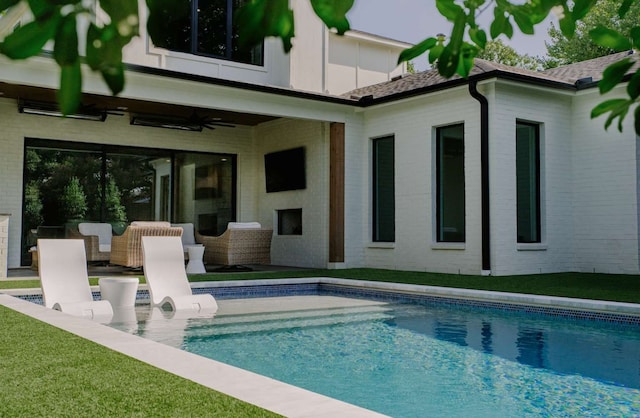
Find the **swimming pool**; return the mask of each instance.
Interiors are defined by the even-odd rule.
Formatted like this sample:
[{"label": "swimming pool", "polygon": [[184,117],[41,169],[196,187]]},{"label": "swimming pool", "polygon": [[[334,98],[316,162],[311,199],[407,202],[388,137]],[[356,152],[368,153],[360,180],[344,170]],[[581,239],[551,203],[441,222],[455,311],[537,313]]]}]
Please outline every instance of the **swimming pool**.
[{"label": "swimming pool", "polygon": [[[378,301],[352,303],[326,309],[297,309],[281,312],[276,308],[270,311],[216,316],[212,318],[167,318],[159,311],[152,312],[149,320],[139,322],[134,333],[301,387],[396,417],[431,416],[632,416],[640,414],[640,329],[639,325],[536,315],[523,311],[500,311],[467,303],[453,306],[400,302]],[[255,305],[256,301],[247,301],[247,306]]]}]

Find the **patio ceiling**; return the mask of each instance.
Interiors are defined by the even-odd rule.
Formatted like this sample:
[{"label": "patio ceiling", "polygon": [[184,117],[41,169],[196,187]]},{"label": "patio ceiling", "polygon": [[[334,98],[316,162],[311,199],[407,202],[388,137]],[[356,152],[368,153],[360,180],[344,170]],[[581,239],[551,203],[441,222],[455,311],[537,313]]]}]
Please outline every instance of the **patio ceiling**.
[{"label": "patio ceiling", "polygon": [[[125,113],[150,115],[184,119],[211,120],[225,124],[253,126],[278,118],[270,116],[198,107],[187,106],[125,98],[116,96],[107,96],[92,94],[82,94],[82,106],[98,111],[105,111],[111,114],[121,114]],[[5,83],[0,82],[0,97],[37,102],[56,103],[56,90],[46,88]]]}]

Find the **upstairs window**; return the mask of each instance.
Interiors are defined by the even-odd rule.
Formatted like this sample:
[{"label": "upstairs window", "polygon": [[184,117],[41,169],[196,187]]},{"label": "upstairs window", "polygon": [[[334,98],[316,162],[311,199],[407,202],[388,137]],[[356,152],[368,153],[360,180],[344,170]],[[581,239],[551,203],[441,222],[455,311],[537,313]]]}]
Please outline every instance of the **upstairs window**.
[{"label": "upstairs window", "polygon": [[183,2],[176,2],[169,13],[165,17],[167,29],[162,39],[153,39],[156,46],[174,51],[225,59],[238,62],[256,65],[263,65],[263,45],[259,45],[247,50],[241,50],[238,46],[237,28],[233,18],[235,11],[245,4],[247,0],[192,0]]}]

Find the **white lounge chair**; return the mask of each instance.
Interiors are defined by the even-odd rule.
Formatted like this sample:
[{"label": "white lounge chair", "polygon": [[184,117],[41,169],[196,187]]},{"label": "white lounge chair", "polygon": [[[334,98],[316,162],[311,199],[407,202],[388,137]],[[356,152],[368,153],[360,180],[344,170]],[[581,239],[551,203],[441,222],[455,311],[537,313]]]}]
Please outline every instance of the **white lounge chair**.
[{"label": "white lounge chair", "polygon": [[83,240],[69,239],[39,239],[37,244],[38,248],[38,269],[45,306],[69,314],[108,322],[113,316],[112,305],[107,301],[94,301],[88,279],[85,248]]},{"label": "white lounge chair", "polygon": [[185,269],[182,243],[180,237],[156,236],[142,236],[142,242],[144,275],[148,286],[152,305],[162,306],[169,303],[174,311],[189,310],[197,312],[216,312],[218,307],[214,297],[209,294],[193,295],[188,281]]}]

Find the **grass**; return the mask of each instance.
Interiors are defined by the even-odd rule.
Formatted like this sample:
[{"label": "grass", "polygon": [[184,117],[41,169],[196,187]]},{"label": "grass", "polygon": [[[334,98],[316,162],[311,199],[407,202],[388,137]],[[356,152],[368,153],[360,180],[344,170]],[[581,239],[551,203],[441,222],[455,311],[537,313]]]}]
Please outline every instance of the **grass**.
[{"label": "grass", "polygon": [[[266,417],[275,416],[269,412],[219,393],[43,323],[39,321],[0,306],[0,391],[2,398],[0,405],[0,416],[155,416],[160,413],[164,416]],[[236,273],[216,273],[190,276],[191,282],[306,277],[331,277],[521,293],[640,303],[640,276],[587,273],[565,273],[537,275],[490,277],[369,269],[347,269]],[[21,288],[40,288],[39,280],[0,281],[0,289]],[[91,284],[97,284],[97,278],[91,278]]]},{"label": "grass", "polygon": [[[327,270],[309,270],[236,273],[213,273],[189,276],[191,282],[237,280],[288,278],[303,277],[331,277],[449,287],[556,296],[635,303],[640,303],[640,275],[615,275],[595,273],[565,273],[511,276],[483,276],[461,275],[374,269],[361,269]],[[12,280],[10,281],[0,281],[0,289],[40,288],[40,280]],[[90,283],[97,286],[97,278],[91,278]],[[141,283],[144,283],[144,277],[140,277]]]},{"label": "grass", "polygon": [[388,282],[484,290],[580,298],[623,302],[640,303],[640,275],[615,275],[592,273],[565,273],[510,276],[475,276],[373,269],[346,269],[344,270],[315,270],[301,271],[262,272],[224,274],[216,273],[190,276],[190,282],[205,281],[305,277],[331,277]]},{"label": "grass", "polygon": [[0,306],[1,327],[0,331],[0,391],[2,398],[0,405],[0,417],[45,417],[56,416],[77,417],[90,416],[113,417],[146,417],[153,416],[176,417],[276,417],[277,415],[146,364],[2,306]]}]

